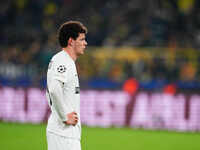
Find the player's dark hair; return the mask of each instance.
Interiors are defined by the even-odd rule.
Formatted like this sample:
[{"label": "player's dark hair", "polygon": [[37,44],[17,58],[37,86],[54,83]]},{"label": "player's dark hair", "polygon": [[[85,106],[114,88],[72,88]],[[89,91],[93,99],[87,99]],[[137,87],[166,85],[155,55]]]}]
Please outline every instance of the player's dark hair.
[{"label": "player's dark hair", "polygon": [[81,22],[77,21],[66,21],[68,22],[63,23],[60,27],[58,31],[58,37],[59,43],[61,47],[66,47],[68,45],[68,41],[70,37],[74,39],[75,40],[76,40],[80,33],[85,33],[85,34],[87,33],[87,29]]}]

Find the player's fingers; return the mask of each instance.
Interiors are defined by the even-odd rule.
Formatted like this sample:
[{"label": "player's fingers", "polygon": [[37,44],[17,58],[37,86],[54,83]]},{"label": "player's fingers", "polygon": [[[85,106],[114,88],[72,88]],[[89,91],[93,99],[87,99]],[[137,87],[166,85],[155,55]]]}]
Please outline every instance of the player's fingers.
[{"label": "player's fingers", "polygon": [[77,123],[77,121],[74,121],[73,123],[74,127]]},{"label": "player's fingers", "polygon": [[74,118],[73,121],[74,122],[78,122],[78,119]]},{"label": "player's fingers", "polygon": [[78,121],[78,119],[74,118],[74,122],[77,123]]},{"label": "player's fingers", "polygon": [[78,116],[74,116],[75,119],[78,119]]},{"label": "player's fingers", "polygon": [[77,113],[75,112],[72,113],[75,115],[77,115]]},{"label": "player's fingers", "polygon": [[75,121],[75,125],[76,125],[78,121]]},{"label": "player's fingers", "polygon": [[74,118],[78,118],[78,115],[73,115]]}]

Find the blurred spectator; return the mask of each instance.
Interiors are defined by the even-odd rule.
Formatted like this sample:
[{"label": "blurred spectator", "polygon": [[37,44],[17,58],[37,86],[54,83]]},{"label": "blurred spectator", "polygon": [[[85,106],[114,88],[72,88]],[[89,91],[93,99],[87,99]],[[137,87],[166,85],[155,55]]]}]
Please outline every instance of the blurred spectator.
[{"label": "blurred spectator", "polygon": [[[112,82],[122,83],[130,77],[134,77],[140,83],[141,87],[155,87],[154,84],[161,85],[184,80],[191,81],[198,81],[200,72],[199,65],[198,51],[200,47],[200,1],[196,0],[127,0],[125,4],[123,0],[98,1],[86,0],[88,1],[58,0],[18,0],[14,1],[10,0],[0,2],[0,68],[0,77],[9,77],[9,72],[12,72],[12,79],[18,78],[20,75],[38,81],[44,78],[48,62],[54,53],[56,53],[55,49],[59,49],[56,38],[55,28],[61,23],[67,20],[76,19],[84,22],[89,27],[88,40],[90,46],[95,46],[110,47],[111,50],[114,47],[124,47],[128,46],[148,49],[151,58],[147,59],[140,56],[144,54],[138,52],[138,58],[127,62],[123,60],[115,61],[115,54],[112,54],[112,58],[103,56],[102,62],[93,62],[94,57],[89,53],[87,61],[80,61],[81,63],[90,65],[92,69],[88,68],[88,65],[81,65],[80,71],[83,71],[82,81],[87,84],[90,79],[101,79],[100,82],[104,81],[113,85],[120,85]],[[189,49],[194,48],[196,52],[186,53],[178,51],[182,48]],[[157,48],[164,52],[159,55],[151,49]],[[189,60],[185,61],[185,56]],[[163,49],[168,48],[168,50]]]},{"label": "blurred spectator", "polygon": [[134,95],[137,91],[139,87],[139,85],[137,81],[133,78],[130,78],[124,82],[123,87],[123,91],[124,91],[130,94],[130,95]]}]

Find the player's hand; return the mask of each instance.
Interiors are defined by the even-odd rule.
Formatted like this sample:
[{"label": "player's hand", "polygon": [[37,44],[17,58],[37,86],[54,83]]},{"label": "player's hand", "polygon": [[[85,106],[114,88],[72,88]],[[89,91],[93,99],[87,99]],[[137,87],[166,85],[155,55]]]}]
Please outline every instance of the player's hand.
[{"label": "player's hand", "polygon": [[68,120],[65,122],[67,125],[71,125],[75,126],[77,124],[78,120],[78,116],[76,112],[72,112],[68,114],[67,115]]}]

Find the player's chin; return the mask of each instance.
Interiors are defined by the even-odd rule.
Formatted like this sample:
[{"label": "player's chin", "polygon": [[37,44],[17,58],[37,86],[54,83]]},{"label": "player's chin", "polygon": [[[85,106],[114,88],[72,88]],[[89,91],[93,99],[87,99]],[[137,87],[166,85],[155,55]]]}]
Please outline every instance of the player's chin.
[{"label": "player's chin", "polygon": [[81,54],[84,54],[85,50],[84,52],[84,48],[81,52]]},{"label": "player's chin", "polygon": [[84,54],[84,51],[82,51],[77,54],[82,55]]}]

